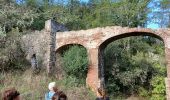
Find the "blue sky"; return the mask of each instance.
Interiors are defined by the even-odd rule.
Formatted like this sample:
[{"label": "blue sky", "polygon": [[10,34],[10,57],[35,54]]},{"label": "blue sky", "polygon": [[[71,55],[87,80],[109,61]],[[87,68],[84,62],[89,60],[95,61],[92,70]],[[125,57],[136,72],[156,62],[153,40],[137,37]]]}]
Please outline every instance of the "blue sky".
[{"label": "blue sky", "polygon": [[154,23],[149,23],[147,26],[147,28],[150,28],[155,29],[159,28],[159,25]]},{"label": "blue sky", "polygon": [[90,0],[83,0],[81,1],[87,2]]}]

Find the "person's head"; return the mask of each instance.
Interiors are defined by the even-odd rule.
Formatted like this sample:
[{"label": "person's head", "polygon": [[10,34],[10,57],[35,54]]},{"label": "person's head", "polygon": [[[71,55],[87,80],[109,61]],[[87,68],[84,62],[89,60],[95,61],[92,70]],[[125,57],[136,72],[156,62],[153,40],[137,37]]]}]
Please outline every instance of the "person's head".
[{"label": "person's head", "polygon": [[57,92],[57,90],[58,90],[55,82],[51,82],[50,84],[49,82],[48,88],[50,91]]},{"label": "person's head", "polygon": [[10,89],[9,89],[5,91],[4,91],[2,100],[20,100],[20,93],[14,88]]}]

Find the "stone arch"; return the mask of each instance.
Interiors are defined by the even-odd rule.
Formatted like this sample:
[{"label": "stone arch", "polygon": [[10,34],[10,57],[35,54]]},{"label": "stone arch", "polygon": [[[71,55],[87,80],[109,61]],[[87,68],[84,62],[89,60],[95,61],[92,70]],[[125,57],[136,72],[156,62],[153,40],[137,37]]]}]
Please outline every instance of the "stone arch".
[{"label": "stone arch", "polygon": [[[148,30],[150,31],[139,30],[135,31],[137,30],[133,30],[131,31],[127,31],[126,33],[126,31],[113,36],[109,37],[105,39],[103,39],[103,40],[100,44],[98,50],[99,48],[99,59],[98,57],[99,61],[99,62],[103,62],[102,59],[103,59],[102,56],[104,51],[104,47],[105,49],[107,45],[112,42],[116,40],[121,39],[126,37],[135,36],[149,36],[154,37],[160,40],[164,43],[164,48],[166,44],[165,45],[166,40],[165,42],[164,38],[161,33],[154,31]],[[99,70],[101,65],[102,66],[104,65],[102,63],[99,63]],[[100,76],[100,74],[99,75],[99,77],[101,77],[103,76]],[[101,73],[103,72],[98,72]]]},{"label": "stone arch", "polygon": [[[110,43],[116,40],[127,37],[134,36],[149,36],[154,37],[164,42],[165,42],[164,39],[164,37],[160,34],[156,32],[151,31],[149,32],[150,31],[146,32],[140,31],[142,32],[138,31],[131,31],[133,32],[128,32],[117,34],[119,35],[112,36],[104,40],[100,43],[99,48],[100,49],[106,46]],[[165,46],[165,43],[164,44]]]},{"label": "stone arch", "polygon": [[[103,58],[104,60],[103,56],[104,54],[104,50],[108,44],[116,40],[121,39],[126,37],[135,36],[150,36],[156,38],[160,40],[164,43],[164,48],[166,44],[166,42],[163,36],[157,32],[151,31],[147,32],[139,31],[133,31],[131,32],[126,32],[118,34],[119,35],[112,36],[103,40],[100,44],[98,50],[99,51],[98,55],[99,65],[98,63],[99,71],[99,77],[98,75],[100,82],[100,84],[101,88],[105,87],[105,80],[103,80],[104,78],[104,63]],[[169,74],[168,70],[168,66],[166,66],[167,68],[167,78],[168,76],[168,72]]]},{"label": "stone arch", "polygon": [[82,44],[78,43],[69,43],[59,46],[57,46],[55,51],[57,52],[55,53],[62,51],[64,49],[68,48],[70,46],[76,45],[84,47],[87,51],[88,50],[87,47]]}]

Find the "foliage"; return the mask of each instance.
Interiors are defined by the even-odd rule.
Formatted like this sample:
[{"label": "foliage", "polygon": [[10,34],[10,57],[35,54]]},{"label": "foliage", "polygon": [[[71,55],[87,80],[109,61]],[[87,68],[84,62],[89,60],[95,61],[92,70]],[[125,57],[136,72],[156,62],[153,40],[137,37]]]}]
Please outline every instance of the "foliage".
[{"label": "foliage", "polygon": [[148,97],[149,92],[147,92],[149,91],[142,87],[139,87],[138,91],[140,96],[144,97]]},{"label": "foliage", "polygon": [[80,79],[85,79],[86,77],[87,72],[88,64],[87,52],[85,48],[77,46],[73,46],[71,47],[66,51],[64,52],[63,57],[64,69],[68,76],[72,76],[77,78]]},{"label": "foliage", "polygon": [[35,10],[36,12],[39,16],[35,18],[34,19],[31,29],[40,29],[44,27],[40,25],[46,20],[50,18],[55,20],[66,25],[70,30],[87,29],[89,28],[100,27],[111,25],[116,25],[133,27],[140,26],[145,26],[147,18],[147,14],[149,13],[149,9],[147,7],[148,3],[152,0],[141,0],[133,1],[129,2],[128,0],[122,0],[118,1],[108,0],[102,1],[104,0],[100,0],[94,1],[96,0],[91,0],[87,3],[84,3],[79,0],[70,0],[61,2],[60,0],[58,1],[53,1],[55,3],[51,3],[52,1],[42,1],[39,4],[37,0],[29,0],[23,3],[30,8]]},{"label": "foliage", "polygon": [[6,36],[6,34],[5,30],[1,27],[0,28],[0,38],[2,38]]},{"label": "foliage", "polygon": [[[154,79],[157,77],[155,76],[162,77],[162,78],[166,76],[166,69],[164,61],[164,55],[163,51],[164,49],[161,42],[156,43],[158,42],[149,41],[149,37],[128,37],[130,38],[126,38],[118,40],[117,40],[111,43],[105,48],[104,57],[106,85],[109,90],[109,92],[114,93],[118,91],[127,94],[139,93],[141,96],[150,97],[150,93],[151,95],[155,90],[156,86],[163,86],[161,87],[162,91],[165,91],[165,88],[162,88],[163,87],[165,86],[164,81],[165,80],[160,80],[158,81],[160,82],[155,82],[153,83],[158,83],[154,87],[152,83],[153,80],[157,80],[159,79]],[[165,96],[165,94],[161,94],[160,96]],[[151,97],[154,96],[153,94]]]},{"label": "foliage", "polygon": [[166,92],[165,89],[166,89],[164,81],[165,78],[162,76],[155,76],[151,81],[151,86],[153,87],[152,91],[152,95],[151,100],[166,100],[165,96]]},{"label": "foliage", "polygon": [[25,59],[23,59],[25,55],[24,56],[24,52],[21,48],[20,39],[21,38],[18,29],[11,29],[13,30],[9,33],[8,34],[4,40],[4,46],[1,47],[0,56],[1,54],[1,62],[2,60],[1,64],[0,71],[4,70],[15,69],[25,69],[24,65],[22,64],[27,64]]},{"label": "foliage", "polygon": [[20,31],[21,29],[22,31],[26,28],[29,27],[33,22],[35,17],[36,19],[37,15],[34,11],[33,9],[29,8],[28,8],[24,6],[19,5],[13,2],[4,2],[6,1],[4,0],[5,1],[0,4],[0,27],[6,30],[4,31],[7,32],[11,31],[12,28],[14,28],[18,27]]}]

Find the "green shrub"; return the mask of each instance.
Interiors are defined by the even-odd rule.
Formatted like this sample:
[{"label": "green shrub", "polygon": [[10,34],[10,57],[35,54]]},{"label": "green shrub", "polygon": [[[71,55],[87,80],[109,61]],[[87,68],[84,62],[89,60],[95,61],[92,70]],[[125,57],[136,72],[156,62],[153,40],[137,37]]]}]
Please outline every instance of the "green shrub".
[{"label": "green shrub", "polygon": [[81,78],[85,79],[86,77],[88,66],[88,61],[86,49],[82,47],[78,46],[74,46],[70,47],[67,51],[65,51],[63,55],[64,69],[67,75],[75,77],[79,79],[83,79]]},{"label": "green shrub", "polygon": [[106,85],[107,92],[110,94],[117,94],[120,88],[116,83],[116,80],[115,79],[110,77],[107,82]]},{"label": "green shrub", "polygon": [[[127,95],[139,93],[138,95],[148,98],[157,99],[158,94],[160,99],[161,100],[165,98],[165,92],[164,88],[165,86],[164,81],[164,77],[166,77],[165,57],[164,50],[164,46],[162,42],[151,37],[142,37],[130,37],[118,40],[115,41],[107,45],[107,46],[104,51],[104,60],[105,76],[106,86],[110,94],[117,94],[116,90],[117,91],[123,94]],[[150,38],[153,40],[151,42]],[[161,43],[156,43],[159,42]]]},{"label": "green shrub", "polygon": [[21,45],[20,40],[21,42],[21,36],[22,36],[17,27],[16,29],[12,29],[12,31],[7,34],[7,36],[4,41],[5,41],[4,44],[4,46],[2,47],[0,47],[1,51],[0,52],[0,71],[9,71],[14,69],[18,69],[22,70],[26,68],[25,65],[28,63],[26,59],[24,59],[25,57],[24,51],[21,49]]},{"label": "green shrub", "polygon": [[148,89],[147,91],[145,88],[141,87],[139,87],[138,92],[140,96],[144,97],[148,97],[149,95]]},{"label": "green shrub", "polygon": [[156,77],[152,78],[151,83],[152,88],[153,86],[152,93],[151,100],[165,100],[166,98],[165,99],[166,90],[164,78],[163,76],[154,76]]}]

